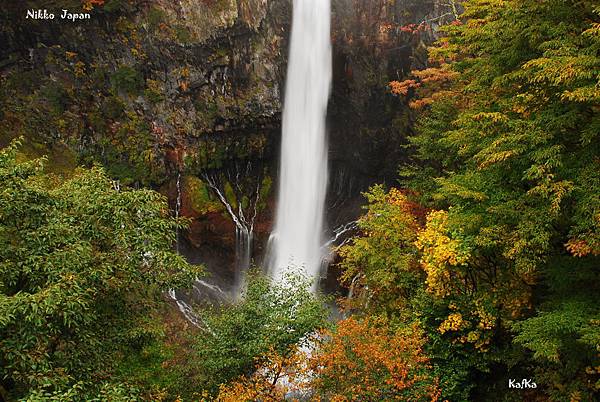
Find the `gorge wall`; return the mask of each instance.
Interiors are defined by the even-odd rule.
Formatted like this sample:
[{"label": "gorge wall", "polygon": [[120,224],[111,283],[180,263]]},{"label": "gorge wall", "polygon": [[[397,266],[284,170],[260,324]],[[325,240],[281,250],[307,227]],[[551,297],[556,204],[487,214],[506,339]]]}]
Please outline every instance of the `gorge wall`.
[{"label": "gorge wall", "polygon": [[[227,278],[233,276],[235,226],[223,200],[235,214],[253,220],[257,237],[255,255],[260,256],[271,226],[279,144],[281,109],[291,10],[290,0],[107,0],[100,2],[61,0],[46,2],[41,0],[11,1],[2,7],[0,18],[0,64],[1,84],[0,147],[17,137],[24,136],[23,159],[47,154],[49,170],[65,175],[78,164],[102,164],[113,178],[127,185],[155,187],[168,196],[173,211],[179,198],[181,215],[191,218],[191,229],[183,235],[183,250],[193,259],[200,260]],[[453,12],[444,1],[396,0],[332,0],[333,85],[329,111],[330,186],[327,218],[332,228],[357,216],[361,192],[375,182],[393,183],[407,133],[411,130],[411,113],[403,102],[389,93],[387,83],[427,64],[426,46],[434,37],[436,25]],[[90,8],[91,19],[77,22],[25,20],[26,10],[50,8],[50,2],[56,10]]]}]

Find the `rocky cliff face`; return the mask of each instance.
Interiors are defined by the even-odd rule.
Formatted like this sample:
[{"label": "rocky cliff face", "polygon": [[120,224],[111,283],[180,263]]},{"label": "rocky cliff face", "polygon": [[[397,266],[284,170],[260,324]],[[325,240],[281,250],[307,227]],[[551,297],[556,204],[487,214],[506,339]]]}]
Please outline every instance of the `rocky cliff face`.
[{"label": "rocky cliff face", "polygon": [[[75,22],[25,19],[27,9],[42,9],[51,7],[43,0],[11,1],[0,6],[1,84],[0,146],[18,136],[25,136],[24,157],[49,154],[50,169],[63,174],[76,164],[102,163],[114,178],[126,184],[152,186],[168,195],[173,209],[193,219],[191,230],[185,237],[193,250],[210,249],[216,265],[231,266],[235,238],[232,214],[249,221],[254,216],[260,246],[269,232],[276,169],[281,107],[291,12],[291,0],[109,0],[90,9],[91,19]],[[359,192],[374,182],[391,180],[395,175],[405,137],[411,129],[410,111],[386,89],[389,81],[402,78],[409,70],[426,64],[425,43],[431,41],[436,24],[453,13],[442,1],[396,0],[333,0],[332,35],[334,50],[334,81],[330,109],[331,199],[330,225],[347,220],[354,214]],[[90,1],[58,0],[52,3],[57,14],[62,9],[79,10]]]},{"label": "rocky cliff face", "polygon": [[[7,107],[2,126],[5,138],[25,129],[28,140],[49,146],[61,142],[69,145],[83,161],[98,159],[112,169],[114,176],[126,181],[157,185],[165,182],[173,170],[213,168],[222,166],[226,160],[244,158],[264,154],[271,134],[278,126],[289,5],[285,2],[268,2],[264,0],[185,0],[176,2],[163,0],[139,1],[109,0],[91,11],[91,19],[70,24],[59,20],[33,21],[24,19],[28,8],[42,8],[43,1],[22,2],[8,7],[4,15],[3,81],[3,100]],[[45,124],[38,124],[29,117],[39,111],[47,117]],[[71,8],[81,7],[78,1],[71,1]],[[23,105],[29,109],[19,114]]]},{"label": "rocky cliff face", "polygon": [[412,124],[409,110],[403,102],[391,94],[388,87],[390,81],[401,80],[412,70],[427,67],[427,45],[435,39],[437,29],[440,23],[452,20],[453,16],[452,8],[449,2],[434,0],[399,0],[395,1],[373,0],[333,0],[334,83],[330,110],[332,154],[332,159],[346,165],[351,164],[358,172],[358,176],[365,176],[370,179],[389,180],[396,177],[398,163],[402,158],[404,139],[411,130]]}]

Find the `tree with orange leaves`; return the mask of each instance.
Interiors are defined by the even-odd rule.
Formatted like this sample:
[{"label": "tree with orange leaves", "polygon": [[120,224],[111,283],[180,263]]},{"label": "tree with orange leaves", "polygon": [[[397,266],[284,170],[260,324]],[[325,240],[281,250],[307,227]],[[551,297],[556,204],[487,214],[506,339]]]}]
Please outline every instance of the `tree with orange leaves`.
[{"label": "tree with orange leaves", "polygon": [[104,5],[105,1],[106,0],[82,0],[83,2],[83,6],[84,10],[90,11],[91,10],[95,7]]},{"label": "tree with orange leaves", "polygon": [[428,373],[428,359],[422,352],[424,340],[417,326],[393,331],[385,321],[374,318],[359,319],[351,317],[339,322],[336,330],[325,334],[328,340],[320,345],[310,362],[315,373],[315,377],[311,384],[315,391],[317,400],[342,401],[436,401],[440,398],[436,379]]},{"label": "tree with orange leaves", "polygon": [[309,364],[310,354],[294,345],[287,354],[282,354],[273,349],[267,354],[261,357],[257,362],[256,370],[249,376],[244,376],[231,383],[221,385],[215,402],[251,402],[259,400],[265,402],[277,402],[295,396],[308,395],[311,386],[310,381],[312,374]]},{"label": "tree with orange leaves", "polygon": [[430,374],[428,359],[422,351],[424,340],[417,325],[393,331],[385,320],[374,318],[359,319],[351,317],[339,322],[335,331],[324,331],[312,339],[310,350],[292,349],[289,354],[283,355],[273,350],[259,361],[253,374],[242,377],[231,383],[221,386],[216,401],[221,402],[246,402],[257,401],[274,402],[283,400],[342,401],[364,400],[371,401],[437,401],[440,394],[436,378]]}]

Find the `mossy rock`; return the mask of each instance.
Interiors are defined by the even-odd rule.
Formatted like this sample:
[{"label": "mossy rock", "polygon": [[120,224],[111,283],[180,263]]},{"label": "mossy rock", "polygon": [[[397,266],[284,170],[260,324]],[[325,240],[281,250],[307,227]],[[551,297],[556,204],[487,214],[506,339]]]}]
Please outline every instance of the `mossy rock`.
[{"label": "mossy rock", "polygon": [[138,95],[144,87],[144,80],[141,73],[134,68],[129,66],[121,66],[110,78],[113,88],[119,91],[122,91],[130,95]]},{"label": "mossy rock", "polygon": [[[17,160],[21,162],[45,157],[45,172],[65,177],[70,176],[77,166],[77,155],[70,149],[67,146],[61,145],[50,146],[46,144],[31,141],[24,139],[17,155]],[[3,139],[0,144],[5,142]]]},{"label": "mossy rock", "polygon": [[146,18],[148,25],[149,30],[153,32],[158,31],[160,27],[160,25],[165,23],[168,19],[168,17],[164,11],[156,7],[152,7],[148,12]]},{"label": "mossy rock", "polygon": [[261,183],[259,195],[260,198],[257,206],[259,211],[264,210],[268,206],[267,201],[271,192],[273,181],[270,175],[265,175]]},{"label": "mossy rock", "polygon": [[183,186],[184,192],[189,198],[191,208],[198,214],[203,215],[214,212],[219,212],[223,210],[223,206],[212,194],[208,186],[201,180],[195,176],[184,176]]},{"label": "mossy rock", "polygon": [[232,185],[229,181],[226,181],[224,185],[224,196],[227,201],[231,206],[233,210],[237,210],[238,208],[238,200]]},{"label": "mossy rock", "polygon": [[63,85],[58,83],[52,82],[42,88],[40,95],[47,101],[50,107],[51,113],[55,116],[60,116],[68,107],[70,100],[68,92]]}]

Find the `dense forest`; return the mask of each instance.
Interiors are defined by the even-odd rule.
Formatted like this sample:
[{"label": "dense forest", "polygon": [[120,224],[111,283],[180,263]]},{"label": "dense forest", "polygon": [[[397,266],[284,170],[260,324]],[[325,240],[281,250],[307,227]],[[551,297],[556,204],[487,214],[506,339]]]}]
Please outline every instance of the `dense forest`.
[{"label": "dense forest", "polygon": [[[350,121],[340,110],[354,106],[365,112],[363,128],[340,140],[340,148],[362,147],[355,160],[368,189],[362,189],[360,212],[350,236],[333,246],[328,282],[337,282],[316,292],[311,279],[291,270],[283,282],[271,280],[258,258],[244,276],[240,294],[225,301],[202,298],[190,303],[193,313],[183,315],[169,292],[194,288],[194,280],[216,275],[208,260],[190,258],[188,248],[202,250],[234,241],[222,233],[238,233],[231,221],[258,215],[256,241],[265,243],[274,196],[272,166],[255,162],[272,158],[271,134],[278,132],[281,75],[290,7],[287,1],[184,0],[197,8],[193,28],[178,22],[166,4],[123,0],[55,0],[46,5],[88,12],[97,20],[86,30],[66,25],[25,25],[23,10],[44,3],[31,0],[1,4],[0,119],[0,401],[592,401],[600,399],[600,5],[595,0],[479,0],[422,2],[361,0],[334,3],[334,44],[347,53],[334,59],[334,88],[329,113]],[[237,182],[223,171],[242,162],[253,179]],[[350,18],[335,6],[354,4],[352,24],[371,27],[359,36],[350,26]],[[330,152],[334,152],[339,134],[332,131]],[[407,60],[384,72],[400,55]],[[169,64],[176,58],[186,61],[179,68]],[[416,10],[428,6],[433,15]]]}]

